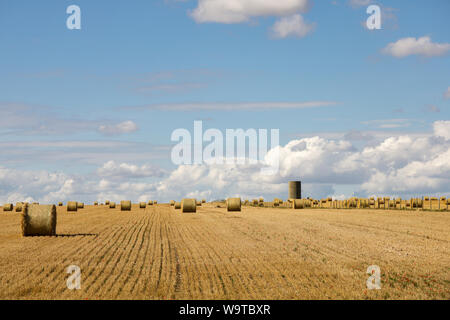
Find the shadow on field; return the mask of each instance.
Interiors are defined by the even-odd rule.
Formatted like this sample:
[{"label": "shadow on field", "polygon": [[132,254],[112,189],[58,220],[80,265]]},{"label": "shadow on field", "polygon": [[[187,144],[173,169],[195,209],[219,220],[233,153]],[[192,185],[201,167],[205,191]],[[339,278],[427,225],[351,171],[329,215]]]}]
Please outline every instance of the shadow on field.
[{"label": "shadow on field", "polygon": [[77,233],[75,234],[57,234],[56,237],[79,237],[88,236],[97,237],[98,235],[99,234],[91,233]]}]

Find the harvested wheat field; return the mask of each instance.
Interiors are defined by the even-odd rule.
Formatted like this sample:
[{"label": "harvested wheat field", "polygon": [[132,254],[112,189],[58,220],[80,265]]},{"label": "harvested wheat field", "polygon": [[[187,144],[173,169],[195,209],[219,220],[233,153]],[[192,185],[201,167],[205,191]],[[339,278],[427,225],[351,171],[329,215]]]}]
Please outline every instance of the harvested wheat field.
[{"label": "harvested wheat field", "polygon": [[[73,213],[67,211],[65,206],[58,207],[57,237],[21,237],[20,213],[0,212],[0,299],[431,299],[450,299],[450,214],[445,212],[395,211],[347,209],[309,209],[259,208],[243,207],[241,212],[226,212],[226,208],[217,208],[210,204],[197,207],[197,213],[182,213],[169,205],[161,204],[140,209],[138,205],[133,205],[132,211],[122,211],[104,206],[88,206]],[[381,267],[381,290],[366,290],[367,268],[370,264]],[[66,271],[71,264],[81,267],[81,290],[69,290],[65,284],[69,276]]]}]

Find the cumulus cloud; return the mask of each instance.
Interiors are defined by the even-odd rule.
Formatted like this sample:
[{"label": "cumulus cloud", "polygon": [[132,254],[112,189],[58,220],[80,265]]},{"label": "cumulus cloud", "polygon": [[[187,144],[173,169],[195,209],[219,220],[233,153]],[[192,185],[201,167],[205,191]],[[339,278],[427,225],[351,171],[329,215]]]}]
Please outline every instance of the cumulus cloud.
[{"label": "cumulus cloud", "polygon": [[310,24],[306,23],[303,17],[299,14],[294,15],[282,18],[276,22],[271,29],[272,36],[276,38],[296,37],[301,38],[305,36],[309,33],[313,31],[315,27],[315,24]]},{"label": "cumulus cloud", "polygon": [[[285,197],[287,190],[286,181],[299,178],[303,183],[303,195],[319,198],[335,195],[343,196],[360,195],[399,196],[406,197],[424,195],[450,196],[450,121],[435,121],[432,134],[419,136],[409,134],[386,138],[374,145],[359,148],[344,139],[333,139],[316,136],[296,139],[269,151],[263,160],[255,164],[223,164],[207,163],[199,165],[180,165],[168,174],[150,165],[139,165],[107,161],[93,173],[82,175],[71,175],[63,173],[50,173],[43,171],[25,171],[0,167],[0,202],[35,201],[52,203],[72,199],[88,202],[106,200],[118,201],[125,198],[135,201],[154,199],[164,201],[186,197],[217,199],[235,196],[245,198],[253,198],[262,196],[269,199],[275,197]],[[280,169],[278,173],[270,176],[262,174],[260,169],[272,161],[277,152],[280,156]],[[342,195],[342,185],[346,189],[353,188],[353,194]]]},{"label": "cumulus cloud", "polygon": [[137,124],[130,120],[113,125],[101,125],[98,127],[98,131],[103,134],[108,135],[117,135],[135,132],[139,129],[137,125]]},{"label": "cumulus cloud", "polygon": [[198,23],[210,22],[227,23],[239,23],[249,21],[252,17],[265,16],[286,16],[305,11],[308,9],[308,0],[198,0],[198,5],[194,10],[190,12],[191,17]]},{"label": "cumulus cloud", "polygon": [[348,2],[351,6],[357,8],[355,7],[367,6],[373,2],[372,0],[349,0]]},{"label": "cumulus cloud", "polygon": [[426,57],[440,56],[446,54],[450,49],[450,43],[437,43],[433,42],[429,36],[426,36],[418,38],[410,37],[400,39],[395,42],[388,44],[383,50],[382,48],[382,53],[398,58],[401,58],[412,55],[418,55]]},{"label": "cumulus cloud", "polygon": [[145,165],[139,166],[131,164],[126,163],[122,163],[118,164],[112,160],[107,162],[101,167],[96,171],[100,177],[109,177],[125,179],[128,178],[158,177],[164,176],[165,171],[155,166],[151,165]]}]

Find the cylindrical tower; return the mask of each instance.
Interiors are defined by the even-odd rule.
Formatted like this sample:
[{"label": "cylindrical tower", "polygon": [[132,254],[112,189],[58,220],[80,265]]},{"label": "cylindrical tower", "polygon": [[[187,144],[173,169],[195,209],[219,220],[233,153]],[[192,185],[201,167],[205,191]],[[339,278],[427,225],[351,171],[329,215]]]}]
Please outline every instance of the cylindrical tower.
[{"label": "cylindrical tower", "polygon": [[301,199],[301,181],[289,181],[289,199]]}]

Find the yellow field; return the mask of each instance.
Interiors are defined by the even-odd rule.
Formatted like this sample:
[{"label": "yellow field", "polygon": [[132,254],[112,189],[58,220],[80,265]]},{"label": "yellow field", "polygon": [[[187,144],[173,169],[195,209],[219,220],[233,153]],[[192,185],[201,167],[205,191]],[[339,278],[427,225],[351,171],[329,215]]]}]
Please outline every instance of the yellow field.
[{"label": "yellow field", "polygon": [[[210,205],[199,207],[197,213],[182,213],[164,204],[140,209],[136,205],[130,213],[101,206],[89,206],[75,213],[67,213],[65,207],[58,207],[57,237],[20,237],[20,213],[0,211],[0,299],[450,299],[450,212],[433,212],[365,210],[308,209],[300,210],[244,207],[242,212],[230,212]],[[382,290],[366,290],[366,268],[371,265],[378,265],[381,269]],[[66,270],[69,265],[78,265],[82,271],[81,290],[69,290],[66,286],[67,275]]]}]

